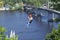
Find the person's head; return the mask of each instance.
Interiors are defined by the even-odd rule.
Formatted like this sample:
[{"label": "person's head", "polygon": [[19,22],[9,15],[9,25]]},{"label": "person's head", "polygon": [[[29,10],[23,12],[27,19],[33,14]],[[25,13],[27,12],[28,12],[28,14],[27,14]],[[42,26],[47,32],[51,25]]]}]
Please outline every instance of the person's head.
[{"label": "person's head", "polygon": [[29,16],[32,17],[32,13],[30,13]]}]

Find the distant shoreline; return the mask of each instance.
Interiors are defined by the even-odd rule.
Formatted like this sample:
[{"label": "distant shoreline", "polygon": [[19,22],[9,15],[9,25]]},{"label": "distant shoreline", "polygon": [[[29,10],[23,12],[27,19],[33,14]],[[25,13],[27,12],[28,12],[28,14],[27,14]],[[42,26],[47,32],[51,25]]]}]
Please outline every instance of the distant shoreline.
[{"label": "distant shoreline", "polygon": [[0,7],[0,11],[10,10],[9,9],[9,8],[2,7],[1,9]]}]

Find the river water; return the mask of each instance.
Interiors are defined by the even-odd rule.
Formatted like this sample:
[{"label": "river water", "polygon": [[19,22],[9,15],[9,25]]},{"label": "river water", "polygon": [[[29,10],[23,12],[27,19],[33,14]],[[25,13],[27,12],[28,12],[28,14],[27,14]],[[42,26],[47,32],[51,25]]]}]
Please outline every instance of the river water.
[{"label": "river water", "polygon": [[7,31],[6,34],[7,36],[7,34],[10,35],[11,30],[16,32],[16,35],[18,35],[19,40],[45,40],[45,37],[46,35],[50,30],[48,26],[49,25],[42,24],[38,22],[33,19],[33,21],[28,27],[27,24],[28,20],[28,16],[25,12],[13,11],[0,11],[0,26],[1,26],[5,27]]}]

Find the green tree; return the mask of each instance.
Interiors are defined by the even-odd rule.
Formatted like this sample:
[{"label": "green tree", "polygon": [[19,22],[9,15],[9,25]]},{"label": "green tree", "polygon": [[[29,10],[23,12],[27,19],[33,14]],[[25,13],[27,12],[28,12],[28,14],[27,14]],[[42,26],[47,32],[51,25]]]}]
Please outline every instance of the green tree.
[{"label": "green tree", "polygon": [[18,35],[14,36],[11,38],[9,39],[12,40],[18,40],[18,36],[16,36]]},{"label": "green tree", "polygon": [[4,34],[6,31],[6,29],[2,26],[0,26],[0,40],[18,40],[18,36],[16,35],[10,38],[8,38],[8,36]]},{"label": "green tree", "polygon": [[4,32],[6,32],[6,29],[2,26],[0,26],[0,40],[4,40],[5,39],[5,35]]},{"label": "green tree", "polygon": [[0,26],[0,34],[4,33],[5,31],[6,33],[6,29],[2,26]]},{"label": "green tree", "polygon": [[23,0],[23,2],[30,4],[32,4],[37,7],[43,6],[42,5],[47,3],[47,0]]},{"label": "green tree", "polygon": [[51,1],[53,4],[52,3],[53,9],[60,11],[60,0],[52,0]]},{"label": "green tree", "polygon": [[47,34],[46,39],[44,40],[60,40],[60,23],[58,26],[58,29],[53,29],[51,33]]}]

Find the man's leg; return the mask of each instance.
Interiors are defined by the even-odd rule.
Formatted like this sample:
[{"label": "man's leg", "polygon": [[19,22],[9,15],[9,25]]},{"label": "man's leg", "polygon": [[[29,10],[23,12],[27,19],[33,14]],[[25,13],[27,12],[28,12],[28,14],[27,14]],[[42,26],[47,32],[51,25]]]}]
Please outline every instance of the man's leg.
[{"label": "man's leg", "polygon": [[32,19],[29,23],[31,24],[32,23]]}]

